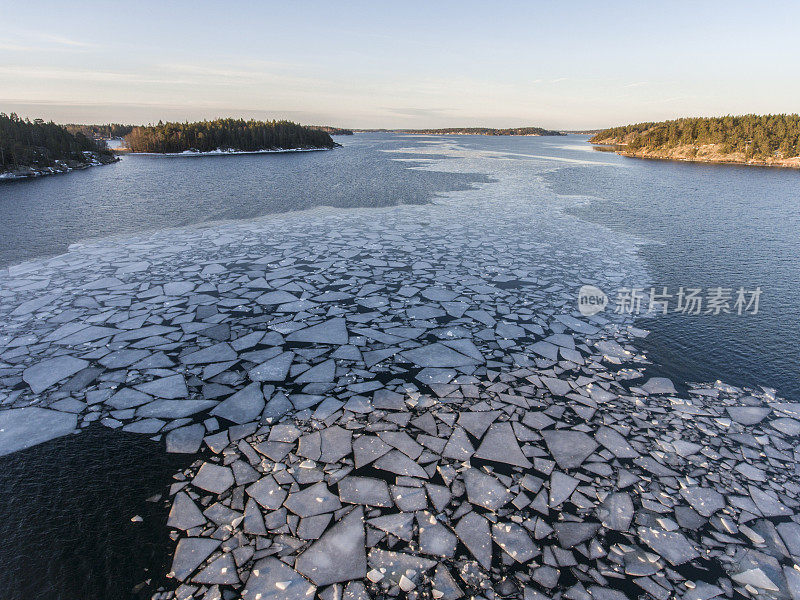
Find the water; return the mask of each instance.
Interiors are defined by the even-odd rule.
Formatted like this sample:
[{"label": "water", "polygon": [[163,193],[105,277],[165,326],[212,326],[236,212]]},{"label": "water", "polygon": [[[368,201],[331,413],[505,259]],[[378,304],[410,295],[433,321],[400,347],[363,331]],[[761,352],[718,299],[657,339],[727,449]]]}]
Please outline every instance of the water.
[{"label": "water", "polygon": [[[731,313],[688,315],[673,312],[665,316],[641,318],[640,325],[654,332],[642,345],[660,374],[682,381],[706,382],[720,380],[735,385],[758,385],[775,387],[786,399],[800,400],[800,288],[797,284],[800,269],[800,174],[796,170],[632,159],[607,152],[595,152],[585,136],[572,135],[565,138],[500,138],[468,136],[453,137],[459,145],[494,158],[517,160],[528,166],[530,178],[541,177],[555,193],[584,201],[567,211],[636,239],[648,274],[641,283],[641,288],[667,288],[674,309],[679,288],[701,288],[704,297],[709,288],[732,288]],[[762,290],[757,314],[735,314],[734,304],[738,288]],[[491,159],[475,169],[493,175]],[[613,303],[618,290],[605,290]]]},{"label": "water", "polygon": [[[0,227],[0,256],[4,265],[63,251],[68,245],[85,238],[236,219],[321,206],[378,208],[402,204],[420,204],[445,195],[450,204],[420,210],[416,217],[423,228],[427,218],[440,232],[448,221],[475,212],[454,210],[466,190],[473,208],[482,201],[487,206],[485,228],[521,237],[556,231],[564,224],[549,228],[561,209],[600,225],[572,224],[587,237],[576,242],[576,253],[562,252],[547,260],[575,261],[572,270],[591,269],[577,258],[593,247],[600,258],[605,247],[591,236],[607,227],[637,246],[636,266],[626,256],[618,264],[647,286],[761,286],[764,291],[758,316],[682,316],[640,320],[654,332],[644,344],[658,369],[679,381],[707,381],[720,378],[730,383],[774,385],[785,397],[798,398],[798,294],[796,288],[800,250],[796,234],[800,219],[796,172],[632,160],[591,150],[581,135],[564,138],[409,137],[379,134],[340,138],[346,147],[329,153],[191,158],[128,157],[114,166],[0,186],[0,207],[6,217]],[[119,432],[92,429],[4,458],[2,489],[7,490],[0,512],[4,545],[0,565],[15,586],[27,581],[26,597],[59,597],[44,590],[62,590],[62,597],[130,597],[131,588],[153,574],[164,574],[167,561],[163,505],[146,503],[146,497],[164,492],[172,476],[186,463],[164,458],[162,445]],[[498,205],[546,206],[546,210],[518,210],[518,227]],[[146,516],[143,527],[129,523],[134,513]],[[369,223],[370,210],[357,212],[353,218]],[[503,223],[492,223],[492,215],[503,215]],[[514,255],[500,261],[514,266]],[[147,551],[125,562],[143,546]]]},{"label": "water", "polygon": [[[97,424],[77,435],[60,438],[0,459],[0,540],[0,589],[4,600],[51,600],[149,598],[164,578],[170,563],[167,510],[163,502],[154,502],[154,496],[163,495],[174,473],[188,466],[194,457],[164,453],[163,446],[142,436],[108,429]],[[144,518],[142,522],[131,522],[135,514]]]},{"label": "water", "polygon": [[593,197],[591,202],[574,211],[577,215],[623,232],[636,234],[646,241],[640,250],[655,285],[674,294],[681,286],[700,288],[762,288],[758,314],[689,315],[673,313],[665,317],[643,319],[642,325],[653,331],[646,345],[649,355],[667,376],[695,381],[712,381],[718,378],[730,384],[774,386],[789,399],[800,400],[800,288],[797,284],[800,267],[800,174],[794,170],[630,159],[602,152],[602,159],[613,166],[565,167],[549,173],[545,178],[558,193]]},{"label": "water", "polygon": [[[259,215],[317,207],[373,207],[424,203],[436,195],[492,181],[503,161],[518,161],[532,179],[542,177],[556,193],[589,200],[573,213],[641,240],[640,253],[652,278],[642,286],[666,287],[674,295],[680,287],[762,288],[758,315],[671,315],[642,323],[655,332],[645,344],[650,356],[668,376],[694,381],[722,380],[733,384],[772,385],[789,398],[800,398],[800,318],[800,289],[795,283],[800,273],[800,199],[800,175],[794,170],[639,160],[593,151],[583,135],[558,138],[459,136],[395,136],[387,133],[337,137],[344,147],[331,152],[191,158],[127,156],[118,164],[64,175],[0,185],[0,264],[13,264],[39,256],[57,254],[81,239],[233,219],[248,219]],[[447,172],[447,157],[433,153],[415,154],[414,149],[434,148],[444,138],[475,154],[474,173]],[[488,186],[485,193],[490,196],[500,191]],[[405,147],[413,151],[406,155],[395,153]],[[413,168],[427,164],[432,170]],[[531,194],[530,202],[543,201]]]},{"label": "water", "polygon": [[3,182],[0,188],[0,266],[18,263],[36,257],[63,253],[70,244],[84,239],[233,219],[246,219],[262,215],[321,206],[346,207],[373,207],[423,203],[436,193],[468,187],[471,183],[486,180],[484,176],[434,173],[413,170],[377,149],[389,150],[409,144],[402,138],[384,135],[336,137],[346,147],[332,151],[278,154],[190,157],[124,156],[120,162],[107,166],[29,181]]}]

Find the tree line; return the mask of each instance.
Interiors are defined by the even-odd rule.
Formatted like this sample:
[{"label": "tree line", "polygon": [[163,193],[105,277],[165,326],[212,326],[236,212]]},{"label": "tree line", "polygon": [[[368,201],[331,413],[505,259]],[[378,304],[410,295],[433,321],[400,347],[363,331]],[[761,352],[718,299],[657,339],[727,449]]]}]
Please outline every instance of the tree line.
[{"label": "tree line", "polygon": [[15,113],[10,114],[0,113],[0,171],[9,171],[27,167],[38,168],[54,166],[56,160],[86,162],[86,157],[83,153],[88,151],[110,159],[113,155],[102,142],[98,142],[80,132],[72,133],[62,126],[39,119],[30,120],[21,118]]},{"label": "tree line", "polygon": [[327,132],[307,127],[288,121],[258,121],[226,118],[192,123],[160,122],[156,125],[135,127],[125,137],[126,145],[132,152],[175,153],[191,150],[206,152],[221,149],[229,149],[241,151],[256,151],[278,149],[319,148],[332,148],[336,145]]},{"label": "tree line", "polygon": [[348,129],[329,126],[310,125],[309,127],[312,129],[316,129],[327,133],[331,135],[353,135],[354,133],[352,130]]},{"label": "tree line", "polygon": [[750,115],[701,118],[684,118],[662,122],[648,122],[606,129],[597,134],[589,140],[594,143],[626,144],[628,150],[647,149],[667,149],[689,145],[719,144],[723,153],[743,153],[746,158],[764,159],[771,157],[788,158],[800,155],[800,117],[796,114]]},{"label": "tree line", "polygon": [[71,133],[81,133],[86,136],[98,139],[103,139],[120,138],[124,137],[131,132],[134,126],[114,123],[108,124],[97,124],[93,125],[75,124],[67,124],[63,126]]}]

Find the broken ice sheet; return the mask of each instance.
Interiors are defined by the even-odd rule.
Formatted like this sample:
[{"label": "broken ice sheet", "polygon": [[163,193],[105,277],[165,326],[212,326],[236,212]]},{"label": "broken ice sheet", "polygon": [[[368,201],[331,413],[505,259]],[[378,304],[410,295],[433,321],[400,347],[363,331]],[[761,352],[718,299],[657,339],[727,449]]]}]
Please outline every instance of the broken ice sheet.
[{"label": "broken ice sheet", "polygon": [[197,567],[220,545],[220,541],[214,540],[208,538],[192,537],[180,539],[177,546],[174,557],[171,570],[172,576],[181,581],[186,580]]},{"label": "broken ice sheet", "polygon": [[524,563],[529,561],[539,554],[539,551],[527,532],[522,526],[514,523],[495,523],[492,527],[492,534],[494,539],[498,546],[517,562]]},{"label": "broken ice sheet", "polygon": [[0,411],[0,456],[12,453],[61,436],[66,435],[76,430],[77,424],[77,418],[75,414],[62,412],[36,407],[23,408]]},{"label": "broken ice sheet", "polygon": [[673,565],[680,565],[700,556],[691,542],[682,534],[678,532],[668,532],[658,529],[647,527],[638,527],[638,533],[639,539],[657,553],[662,556]]},{"label": "broken ice sheet", "polygon": [[492,540],[488,521],[482,516],[474,512],[469,512],[458,522],[455,528],[455,533],[462,542],[483,567],[487,569],[491,568],[492,552]]},{"label": "broken ice sheet", "polygon": [[338,482],[339,497],[342,502],[384,507],[391,507],[393,503],[389,493],[388,485],[385,481],[373,478],[352,476],[348,476]]},{"label": "broken ice sheet", "polygon": [[366,575],[367,565],[365,547],[363,508],[357,507],[332,526],[319,540],[315,542],[297,558],[294,568],[318,586],[361,578]]},{"label": "broken ice sheet", "polygon": [[344,318],[335,318],[324,322],[292,333],[287,336],[287,341],[342,345],[347,344],[348,340],[348,334]]},{"label": "broken ice sheet", "polygon": [[204,462],[192,480],[192,484],[197,487],[206,491],[219,494],[225,491],[234,484],[234,478],[230,468]]},{"label": "broken ice sheet", "polygon": [[474,457],[513,465],[526,468],[532,466],[521,450],[513,431],[511,424],[507,422],[492,424],[485,435],[481,444],[475,452]]},{"label": "broken ice sheet", "polygon": [[196,424],[172,430],[166,436],[166,446],[167,452],[193,454],[198,452],[202,443],[205,433],[205,429],[201,424]]},{"label": "broken ice sheet", "polygon": [[[14,418],[15,426],[0,433],[37,441],[39,429],[20,427],[16,415],[39,415],[42,431],[72,433],[93,423],[157,438],[171,452],[200,453],[190,467],[176,474],[168,524],[178,543],[175,556],[180,598],[312,598],[351,600],[405,595],[447,600],[471,597],[586,600],[618,600],[622,592],[705,600],[753,589],[788,598],[798,585],[790,561],[800,488],[794,483],[800,408],[769,389],[743,389],[719,383],[691,386],[647,376],[636,339],[643,334],[622,314],[582,318],[575,309],[574,290],[589,277],[606,289],[618,288],[629,270],[619,268],[631,253],[625,241],[554,215],[552,206],[508,198],[501,203],[448,202],[337,214],[309,213],[147,235],[133,243],[86,242],[63,256],[8,270],[0,297],[0,348],[4,384],[0,420]],[[688,563],[714,569],[716,583],[684,580]],[[585,245],[600,234],[604,253]],[[735,557],[729,546],[754,552]],[[338,563],[350,560],[359,568],[349,571]]]},{"label": "broken ice sheet", "polygon": [[608,495],[597,509],[597,514],[604,525],[610,529],[618,531],[627,531],[634,516],[634,506],[629,493],[619,492]]},{"label": "broken ice sheet", "polygon": [[447,527],[438,521],[435,515],[427,511],[421,511],[417,513],[417,518],[419,530],[419,548],[421,552],[431,555],[445,557],[452,557],[455,553],[457,545],[457,538]]},{"label": "broken ice sheet", "polygon": [[549,451],[559,466],[564,469],[577,468],[591,455],[598,446],[597,442],[585,433],[571,430],[549,430],[541,432]]},{"label": "broken ice sheet", "polygon": [[342,507],[338,497],[332,494],[325,483],[319,482],[301,491],[290,493],[284,504],[289,510],[301,517],[307,517],[324,513],[336,511]]},{"label": "broken ice sheet", "polygon": [[22,376],[24,380],[30,387],[33,392],[37,394],[43,391],[59,381],[68,377],[87,367],[90,364],[84,360],[69,356],[60,356],[55,358],[45,360],[25,369]]},{"label": "broken ice sheet", "polygon": [[226,399],[212,410],[212,414],[239,424],[250,422],[259,417],[265,405],[264,397],[259,383],[254,382]]},{"label": "broken ice sheet", "polygon": [[492,476],[475,468],[471,468],[464,471],[463,476],[468,500],[473,504],[477,505],[490,510],[498,510],[511,500],[512,496],[505,486]]},{"label": "broken ice sheet", "polygon": [[295,355],[293,352],[284,352],[258,365],[249,371],[248,375],[251,380],[255,382],[271,382],[284,381],[286,378]]},{"label": "broken ice sheet", "polygon": [[316,589],[309,581],[285,563],[273,557],[266,557],[255,562],[242,592],[242,600],[307,600],[312,597]]}]

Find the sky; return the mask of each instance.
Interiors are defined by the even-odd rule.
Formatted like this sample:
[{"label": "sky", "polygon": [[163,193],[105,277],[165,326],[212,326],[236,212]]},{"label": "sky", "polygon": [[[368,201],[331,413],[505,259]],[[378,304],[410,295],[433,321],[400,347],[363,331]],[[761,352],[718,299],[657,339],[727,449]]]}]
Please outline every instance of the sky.
[{"label": "sky", "polygon": [[130,1],[49,2],[0,0],[0,111],[61,122],[142,124],[162,120],[192,120],[229,116],[261,119],[284,118],[303,123],[359,128],[540,126],[559,129],[585,129],[686,116],[794,112],[800,111],[800,2],[721,2],[579,1],[475,2],[471,0],[337,2],[305,0],[276,2]]}]

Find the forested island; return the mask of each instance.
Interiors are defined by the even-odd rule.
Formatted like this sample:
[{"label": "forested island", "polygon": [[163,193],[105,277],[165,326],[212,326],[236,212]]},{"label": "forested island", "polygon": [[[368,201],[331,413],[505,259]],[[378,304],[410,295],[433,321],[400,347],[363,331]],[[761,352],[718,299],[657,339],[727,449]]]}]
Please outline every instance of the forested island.
[{"label": "forested island", "polygon": [[630,157],[775,166],[800,168],[800,115],[777,114],[773,115],[753,115],[700,118],[686,118],[661,122],[649,122],[606,129],[593,136],[589,141],[594,144],[610,146],[620,154]]},{"label": "forested island", "polygon": [[181,154],[260,152],[331,149],[337,146],[327,132],[288,121],[259,121],[227,118],[189,123],[170,122],[133,128],[125,137],[126,147],[132,152],[142,153]]},{"label": "forested island", "polygon": [[433,135],[475,135],[498,136],[561,136],[566,134],[559,131],[545,129],[540,127],[496,128],[472,127],[461,127],[459,128],[408,129],[361,129],[356,131],[363,132],[382,132],[406,134]]},{"label": "forested island", "polygon": [[39,119],[23,119],[14,113],[8,115],[0,112],[0,178],[5,180],[26,178],[65,172],[114,162],[118,160],[103,142],[99,142],[79,131],[72,133],[62,126]]}]

